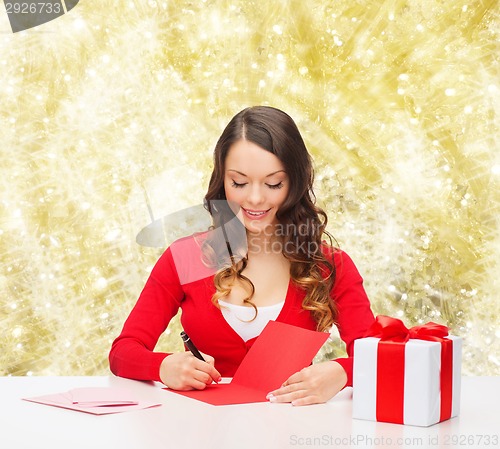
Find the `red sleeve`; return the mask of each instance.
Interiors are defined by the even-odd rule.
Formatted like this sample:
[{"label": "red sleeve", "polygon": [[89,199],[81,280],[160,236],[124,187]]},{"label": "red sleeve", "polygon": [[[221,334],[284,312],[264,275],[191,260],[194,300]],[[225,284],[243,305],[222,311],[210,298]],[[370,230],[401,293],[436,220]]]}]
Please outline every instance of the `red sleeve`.
[{"label": "red sleeve", "polygon": [[348,380],[345,386],[352,386],[353,356],[354,340],[363,337],[367,329],[374,322],[374,316],[371,310],[369,300],[363,286],[363,280],[352,260],[345,252],[338,250],[334,252],[334,259],[336,270],[335,282],[331,291],[331,295],[336,304],[338,312],[337,321],[337,325],[340,335],[346,346],[347,358],[338,358],[334,360],[340,364],[346,372]]},{"label": "red sleeve", "polygon": [[136,304],[127,319],[121,333],[113,342],[109,356],[110,369],[115,375],[140,380],[149,380],[160,381],[159,372],[160,366],[163,360],[168,354],[154,351],[157,341],[177,312],[184,295],[175,267],[170,248],[168,248],[155,265]]}]

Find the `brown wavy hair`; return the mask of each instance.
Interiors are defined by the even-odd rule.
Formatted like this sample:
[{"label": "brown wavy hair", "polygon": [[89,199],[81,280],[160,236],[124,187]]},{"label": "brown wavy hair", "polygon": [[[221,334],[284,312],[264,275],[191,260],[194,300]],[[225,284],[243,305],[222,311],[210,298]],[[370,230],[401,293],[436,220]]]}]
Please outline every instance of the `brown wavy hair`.
[{"label": "brown wavy hair", "polygon": [[[254,106],[243,110],[233,117],[224,130],[215,147],[214,154],[214,167],[205,198],[205,207],[212,216],[214,229],[222,223],[237,223],[229,207],[220,207],[225,201],[217,202],[226,199],[224,185],[225,163],[228,152],[233,144],[242,138],[249,141],[272,153],[281,161],[289,178],[289,193],[277,213],[283,240],[282,253],[290,262],[290,276],[293,282],[306,292],[302,305],[303,309],[310,311],[319,331],[326,331],[337,319],[337,310],[333,301],[330,297],[330,292],[335,280],[335,267],[333,263],[333,253],[332,236],[326,231],[327,215],[317,204],[313,189],[314,173],[311,159],[297,126],[289,115],[278,109],[266,106]],[[248,294],[244,302],[252,306],[257,314],[257,308],[251,301],[254,291],[254,285],[242,272],[248,263],[246,255],[238,257],[228,246],[232,263],[221,263],[214,278],[216,292],[211,300],[219,308],[218,300],[228,295],[235,280],[239,279],[245,287]],[[215,248],[227,248],[223,245],[212,241],[208,243],[212,251],[212,259],[219,263],[223,258]],[[238,232],[226,226],[225,232]],[[211,207],[213,203],[219,204],[218,208]],[[329,244],[323,241],[324,236],[328,239]],[[324,249],[330,257],[325,257]]]}]

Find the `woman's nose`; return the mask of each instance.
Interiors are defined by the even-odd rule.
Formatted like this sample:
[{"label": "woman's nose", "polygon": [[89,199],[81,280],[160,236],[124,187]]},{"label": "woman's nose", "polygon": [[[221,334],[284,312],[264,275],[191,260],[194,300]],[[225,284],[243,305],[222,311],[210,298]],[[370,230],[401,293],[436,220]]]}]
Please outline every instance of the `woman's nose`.
[{"label": "woman's nose", "polygon": [[264,196],[261,187],[258,185],[253,185],[250,190],[249,195],[247,199],[248,203],[254,205],[258,205],[262,203],[264,198]]}]

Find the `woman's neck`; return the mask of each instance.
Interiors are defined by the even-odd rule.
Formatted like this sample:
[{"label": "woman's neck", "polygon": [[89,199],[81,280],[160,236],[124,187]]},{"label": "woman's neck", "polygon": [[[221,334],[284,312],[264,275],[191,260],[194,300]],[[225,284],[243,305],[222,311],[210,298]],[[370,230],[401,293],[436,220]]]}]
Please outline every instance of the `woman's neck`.
[{"label": "woman's neck", "polygon": [[253,233],[247,232],[248,251],[248,255],[251,256],[261,255],[268,254],[266,255],[275,254],[282,254],[283,245],[283,241],[282,237],[268,232],[266,233]]}]

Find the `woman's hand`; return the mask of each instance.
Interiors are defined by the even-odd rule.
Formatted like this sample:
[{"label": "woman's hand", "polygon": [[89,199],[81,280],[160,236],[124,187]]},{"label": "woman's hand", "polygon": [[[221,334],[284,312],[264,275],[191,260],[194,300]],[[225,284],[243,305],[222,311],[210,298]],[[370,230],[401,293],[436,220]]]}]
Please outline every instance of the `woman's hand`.
[{"label": "woman's hand", "polygon": [[214,366],[214,358],[203,353],[206,362],[198,359],[190,352],[179,352],[167,356],[162,362],[160,368],[160,377],[163,383],[170,388],[176,390],[182,390],[203,389],[214,381],[216,383],[221,380],[221,376]]},{"label": "woman's hand", "polygon": [[294,405],[306,405],[326,402],[334,396],[344,387],[347,382],[347,374],[341,365],[333,361],[327,361],[311,365],[294,374],[288,378],[280,388],[271,392],[267,395],[267,399],[271,402],[290,402]]}]

